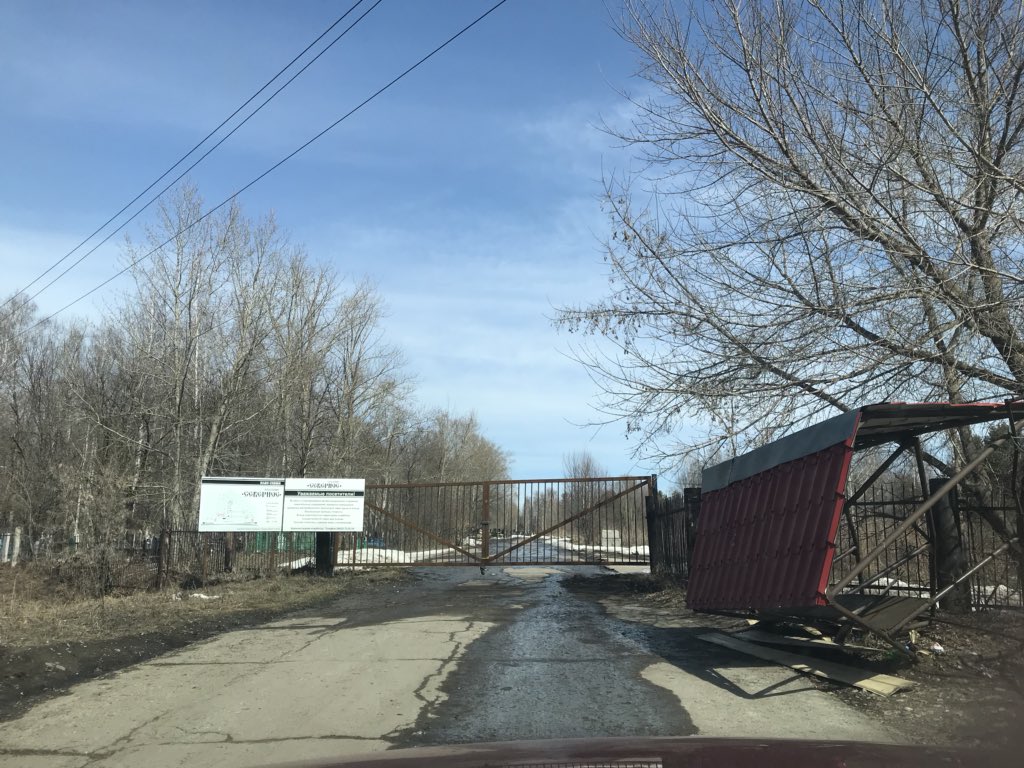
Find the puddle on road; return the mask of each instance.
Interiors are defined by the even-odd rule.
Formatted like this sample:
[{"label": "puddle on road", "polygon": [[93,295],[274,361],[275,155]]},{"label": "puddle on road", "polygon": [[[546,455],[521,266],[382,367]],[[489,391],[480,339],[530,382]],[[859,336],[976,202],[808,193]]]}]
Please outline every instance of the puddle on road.
[{"label": "puddle on road", "polygon": [[561,585],[569,570],[538,567],[504,568],[506,588],[510,579],[525,584],[520,600],[512,601],[501,589],[488,592],[486,599],[493,610],[506,609],[505,620],[471,644],[442,687],[448,698],[411,730],[397,736],[394,746],[418,746],[480,741],[615,736],[693,735],[696,731],[688,713],[670,691],[643,678],[642,671],[660,659],[652,655],[643,642],[625,633],[628,626],[606,616],[596,602],[578,597]]},{"label": "puddle on road", "polygon": [[530,581],[539,581],[556,574],[565,574],[564,570],[557,568],[533,566],[516,566],[503,568],[503,573],[514,578]]}]

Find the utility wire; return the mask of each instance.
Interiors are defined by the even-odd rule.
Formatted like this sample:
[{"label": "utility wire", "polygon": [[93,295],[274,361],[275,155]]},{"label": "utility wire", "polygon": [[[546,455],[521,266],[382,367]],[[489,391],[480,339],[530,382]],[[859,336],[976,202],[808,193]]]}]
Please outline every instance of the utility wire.
[{"label": "utility wire", "polygon": [[500,0],[498,2],[379,89],[318,133],[205,213],[173,234],[159,245],[139,257],[110,277],[23,331],[25,333],[50,320],[109,284],[170,243],[179,236],[189,231],[250,188],[354,114],[381,95],[482,21],[509,0]]},{"label": "utility wire", "polygon": [[[77,245],[22,288],[9,297],[0,305],[2,309],[45,277],[79,250],[165,178],[201,147],[269,87],[357,8],[365,0],[357,0],[354,4],[220,123],[149,185]],[[258,112],[284,88],[336,43],[357,23],[366,15],[367,11],[337,37],[281,87],[276,91],[240,124],[188,168],[186,174]],[[171,186],[183,177],[183,173],[137,212],[63,272],[30,297],[30,302],[110,239],[148,207]],[[369,10],[373,10],[382,0],[378,0]]]},{"label": "utility wire", "polygon": [[332,42],[294,74],[236,126],[213,145],[208,150],[165,186],[143,206],[88,251],[81,256],[44,286],[29,297],[30,302],[67,274],[129,224],[171,188],[243,126],[319,58],[380,4],[384,0],[377,0],[333,40]]}]

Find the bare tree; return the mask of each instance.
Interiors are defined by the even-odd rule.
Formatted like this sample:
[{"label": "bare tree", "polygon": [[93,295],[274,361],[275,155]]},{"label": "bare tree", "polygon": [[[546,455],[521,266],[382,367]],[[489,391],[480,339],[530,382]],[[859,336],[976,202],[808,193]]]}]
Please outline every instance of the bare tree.
[{"label": "bare tree", "polygon": [[390,412],[409,396],[410,383],[402,372],[403,358],[398,348],[385,343],[380,325],[383,318],[383,305],[379,296],[370,285],[364,283],[356,287],[340,306],[336,324],[338,335],[331,352],[330,361],[336,392],[332,401],[334,430],[330,461],[333,469],[345,475],[365,473],[379,463],[381,445],[373,437],[375,426],[387,421]]},{"label": "bare tree", "polygon": [[[578,482],[566,484],[561,507],[567,518],[575,516],[596,505],[606,493],[606,488],[599,482]],[[575,479],[598,478],[608,475],[606,471],[588,451],[573,451],[563,456],[563,470],[566,477]],[[601,532],[595,522],[595,515],[587,514],[572,523],[570,530],[579,543],[594,545],[600,541]]]},{"label": "bare tree", "polygon": [[[617,345],[617,354],[580,353],[605,389],[604,407],[664,459],[743,449],[823,416],[873,401],[939,398],[955,402],[1024,392],[1024,283],[1021,191],[1024,186],[1024,17],[1017,2],[783,2],[725,0],[676,14],[669,5],[629,2],[621,31],[643,56],[642,75],[654,91],[640,102],[633,131],[623,136],[650,163],[642,176],[611,181],[606,201],[614,230],[606,250],[614,286],[606,301],[561,312],[561,323],[569,329],[604,334]],[[708,423],[707,440],[680,441],[672,438],[683,419],[695,417]]]},{"label": "bare tree", "polygon": [[[130,339],[128,358],[138,381],[137,429],[123,436],[135,445],[137,465],[150,455],[158,456],[157,470],[167,489],[169,523],[191,526],[197,510],[200,477],[214,470],[239,469],[232,444],[266,407],[263,387],[266,374],[265,349],[281,310],[274,293],[285,265],[285,247],[271,218],[252,223],[234,206],[220,216],[200,220],[204,203],[195,188],[185,187],[161,207],[159,223],[148,233],[148,244],[139,248],[129,242],[126,251],[137,287],[123,302],[116,321]],[[217,457],[226,455],[235,457],[228,468]]]},{"label": "bare tree", "polygon": [[[0,527],[24,527],[27,553],[50,542],[110,546],[128,530],[194,526],[203,474],[306,475],[353,476],[379,482],[504,478],[508,457],[481,434],[476,418],[420,411],[412,402],[412,386],[398,350],[383,336],[383,300],[367,283],[348,286],[329,268],[317,264],[279,233],[272,217],[249,220],[237,206],[203,219],[203,201],[195,187],[184,186],[164,202],[143,243],[125,242],[132,283],[96,324],[40,322],[32,304],[13,296],[0,311]],[[495,502],[511,528],[518,515],[514,503]]]}]

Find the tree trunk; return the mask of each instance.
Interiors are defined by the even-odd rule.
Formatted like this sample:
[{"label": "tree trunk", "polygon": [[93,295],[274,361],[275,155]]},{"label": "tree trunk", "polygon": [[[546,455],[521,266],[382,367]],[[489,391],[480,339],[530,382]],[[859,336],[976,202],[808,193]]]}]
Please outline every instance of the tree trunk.
[{"label": "tree trunk", "polygon": [[[931,552],[938,591],[942,590],[956,582],[967,571],[967,562],[963,547],[958,515],[955,506],[955,491],[942,498],[932,509],[930,514],[933,537]],[[953,589],[941,602],[941,608],[953,613],[968,613],[971,608],[971,598],[969,582],[965,581]],[[929,483],[929,494],[934,494],[945,481],[943,478],[930,478]]]}]

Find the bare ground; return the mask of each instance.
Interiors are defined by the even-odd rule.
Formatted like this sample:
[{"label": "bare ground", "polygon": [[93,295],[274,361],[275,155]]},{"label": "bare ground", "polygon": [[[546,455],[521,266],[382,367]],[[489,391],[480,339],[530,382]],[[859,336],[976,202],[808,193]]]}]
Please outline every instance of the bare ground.
[{"label": "bare ground", "polygon": [[125,595],[83,599],[50,578],[43,570],[2,568],[0,572],[0,721],[17,717],[38,700],[57,695],[80,681],[113,672],[227,630],[265,622],[290,612],[328,603],[342,594],[406,578],[404,572],[394,569],[341,573],[334,578],[320,578],[305,574],[247,581],[226,581],[195,588],[137,592]]},{"label": "bare ground", "polygon": [[[917,686],[887,698],[815,677],[809,678],[819,687],[832,692],[852,706],[886,723],[909,741],[922,744],[997,747],[1024,745],[1024,612],[992,611],[964,616],[941,616],[917,637],[917,647],[927,649],[937,642],[944,652],[920,655],[914,664],[903,655],[883,647],[876,651],[815,651],[815,656],[912,680]],[[732,632],[746,627],[746,621],[690,612],[685,606],[685,590],[642,576],[614,576],[578,584],[577,589],[600,590],[599,600],[609,614],[621,619],[662,627],[696,627]],[[870,639],[854,638],[868,644]]]},{"label": "bare ground", "polygon": [[888,652],[880,652],[868,661],[918,684],[914,689],[884,698],[851,688],[836,686],[836,693],[850,703],[885,719],[919,743],[977,746],[1024,745],[1024,614],[1016,611],[991,611],[963,616],[938,617],[917,639],[917,646],[926,650],[937,642],[943,652],[919,656],[917,664],[910,664]]}]

